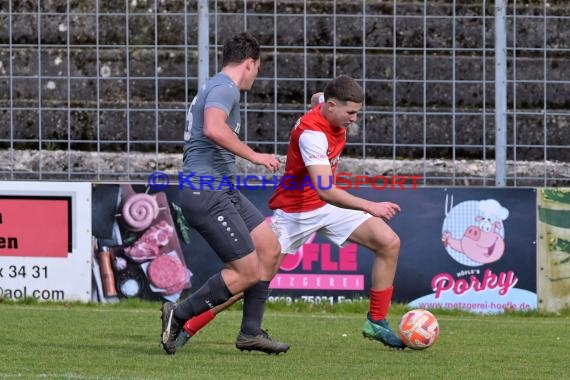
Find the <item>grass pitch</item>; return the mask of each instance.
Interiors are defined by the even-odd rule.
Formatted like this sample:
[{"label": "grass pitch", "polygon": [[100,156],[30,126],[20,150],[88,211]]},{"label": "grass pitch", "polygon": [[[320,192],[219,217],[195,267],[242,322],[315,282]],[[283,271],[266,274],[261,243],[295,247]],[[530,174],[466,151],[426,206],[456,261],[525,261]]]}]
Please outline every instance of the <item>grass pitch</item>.
[{"label": "grass pitch", "polygon": [[[0,379],[213,379],[435,379],[558,379],[568,377],[568,360],[570,353],[570,310],[557,315],[541,315],[535,312],[485,316],[445,310],[432,310],[438,319],[441,331],[439,342],[425,351],[394,351],[362,337],[361,330],[368,303],[335,306],[303,304],[293,305],[271,304],[266,312],[264,326],[269,329],[271,335],[290,344],[290,352],[277,356],[254,352],[240,352],[234,345],[241,319],[240,304],[220,315],[173,356],[166,355],[159,346],[160,324],[158,303],[134,301],[115,305],[34,303],[5,301],[0,304],[0,335],[3,343],[0,352]],[[388,318],[395,328],[399,318],[408,308],[395,304]]]}]

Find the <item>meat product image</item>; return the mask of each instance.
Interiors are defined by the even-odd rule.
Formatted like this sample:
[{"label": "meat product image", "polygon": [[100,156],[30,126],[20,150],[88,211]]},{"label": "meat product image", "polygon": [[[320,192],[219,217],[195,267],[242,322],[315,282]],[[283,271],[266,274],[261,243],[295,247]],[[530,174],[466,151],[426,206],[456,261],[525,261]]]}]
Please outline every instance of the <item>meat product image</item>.
[{"label": "meat product image", "polygon": [[144,194],[135,194],[128,197],[125,201],[122,208],[122,217],[128,229],[136,232],[144,230],[150,226],[159,213],[159,207],[155,196]]},{"label": "meat product image", "polygon": [[177,256],[168,254],[159,256],[150,262],[147,268],[147,275],[151,284],[155,287],[161,289],[163,294],[168,295],[174,294],[182,291],[189,282],[191,274],[191,272],[185,267]]},{"label": "meat product image", "polygon": [[162,221],[152,226],[140,236],[138,240],[130,247],[125,248],[125,254],[135,262],[140,263],[150,260],[160,255],[160,247],[163,247],[167,245],[174,234],[174,227],[169,224],[165,221]]},{"label": "meat product image", "polygon": [[154,241],[160,247],[167,245],[174,234],[174,227],[167,222],[163,220],[153,226],[147,231],[143,234],[142,238],[149,241]]},{"label": "meat product image", "polygon": [[159,247],[155,243],[141,242],[137,242],[131,247],[125,248],[125,254],[135,262],[140,263],[153,259],[159,255]]}]

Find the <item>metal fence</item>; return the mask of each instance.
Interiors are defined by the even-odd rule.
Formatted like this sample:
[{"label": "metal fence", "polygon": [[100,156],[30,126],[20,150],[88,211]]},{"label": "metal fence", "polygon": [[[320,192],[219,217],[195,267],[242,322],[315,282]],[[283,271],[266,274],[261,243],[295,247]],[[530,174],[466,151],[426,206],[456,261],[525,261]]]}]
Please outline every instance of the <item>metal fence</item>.
[{"label": "metal fence", "polygon": [[[243,96],[243,139],[257,150],[285,154],[291,125],[308,107],[310,96],[338,74],[350,74],[360,82],[367,94],[358,129],[350,130],[345,156],[359,159],[359,170],[368,172],[379,159],[386,173],[410,166],[423,177],[422,184],[470,185],[551,186],[567,185],[570,178],[569,126],[570,82],[570,8],[565,1],[452,1],[244,0],[176,1],[154,0],[99,1],[79,0],[0,0],[0,179],[75,179],[138,178],[161,166],[171,153],[180,159],[186,109],[199,83],[218,70],[222,41],[232,33],[249,29],[262,43],[262,69],[251,92]],[[141,156],[147,157],[152,164],[138,165]]]}]

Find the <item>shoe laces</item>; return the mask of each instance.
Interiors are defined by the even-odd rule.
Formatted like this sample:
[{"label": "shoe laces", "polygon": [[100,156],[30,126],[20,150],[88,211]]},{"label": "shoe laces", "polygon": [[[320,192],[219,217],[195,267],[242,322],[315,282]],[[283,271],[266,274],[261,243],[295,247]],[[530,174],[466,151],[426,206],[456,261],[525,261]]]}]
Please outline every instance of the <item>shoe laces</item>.
[{"label": "shoe laces", "polygon": [[259,334],[261,335],[267,339],[272,341],[274,340],[270,337],[268,332],[269,330],[264,329],[260,329],[261,333]]}]

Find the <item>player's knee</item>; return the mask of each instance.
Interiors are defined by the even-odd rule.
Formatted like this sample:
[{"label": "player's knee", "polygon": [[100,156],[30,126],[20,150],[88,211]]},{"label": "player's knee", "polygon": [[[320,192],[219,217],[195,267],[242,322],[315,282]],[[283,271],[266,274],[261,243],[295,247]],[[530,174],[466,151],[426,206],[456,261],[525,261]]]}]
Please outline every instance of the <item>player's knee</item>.
[{"label": "player's knee", "polygon": [[257,251],[265,271],[273,272],[279,266],[281,257],[281,246],[278,240],[274,238],[274,241],[269,242]]},{"label": "player's knee", "polygon": [[397,259],[399,255],[401,243],[398,235],[394,233],[390,240],[389,241],[386,249],[387,255],[388,255],[393,259],[397,260]]},{"label": "player's knee", "polygon": [[394,250],[399,253],[401,244],[400,239],[398,235],[394,233],[391,240],[389,244],[390,245],[390,249]]},{"label": "player's knee", "polygon": [[401,245],[399,236],[393,232],[392,236],[386,238],[382,240],[382,242],[378,244],[378,248],[375,251],[377,256],[381,256],[385,259],[397,260],[399,255],[400,249],[400,245]]}]

